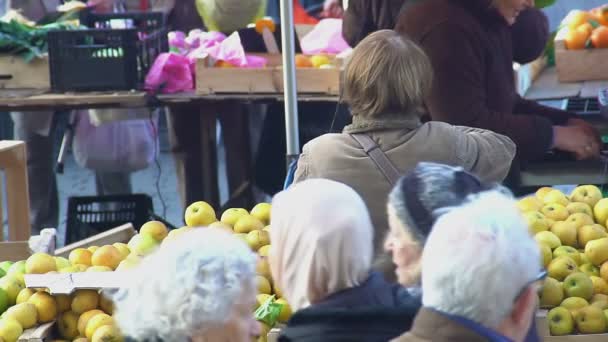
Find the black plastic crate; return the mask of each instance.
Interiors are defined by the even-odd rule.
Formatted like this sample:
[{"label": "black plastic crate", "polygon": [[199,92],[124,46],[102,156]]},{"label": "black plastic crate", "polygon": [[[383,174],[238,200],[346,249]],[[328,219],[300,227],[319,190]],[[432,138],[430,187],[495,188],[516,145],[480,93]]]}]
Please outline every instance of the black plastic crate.
[{"label": "black plastic crate", "polygon": [[162,221],[170,229],[174,229],[175,227],[154,214],[153,203],[150,196],[143,194],[135,194],[131,195],[96,196],[80,197],[70,197],[68,200],[68,207],[65,240],[65,245],[79,241],[124,224],[131,223],[138,230],[145,223],[151,220]]},{"label": "black plastic crate", "polygon": [[[57,92],[76,91],[105,91],[142,89],[148,71],[159,54],[168,51],[168,42],[164,16],[160,13],[137,13],[101,14],[84,13],[81,22],[92,28],[87,30],[59,30],[49,32],[48,37],[51,86],[52,90]],[[113,20],[129,21],[134,27],[126,29],[113,29],[109,28]]]}]

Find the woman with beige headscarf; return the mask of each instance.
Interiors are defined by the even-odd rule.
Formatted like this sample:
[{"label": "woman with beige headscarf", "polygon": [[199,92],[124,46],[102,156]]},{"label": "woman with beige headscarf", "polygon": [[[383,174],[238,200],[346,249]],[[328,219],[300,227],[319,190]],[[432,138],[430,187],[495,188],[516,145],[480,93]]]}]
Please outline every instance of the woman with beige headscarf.
[{"label": "woman with beige headscarf", "polygon": [[[334,337],[342,339],[351,337],[358,340],[373,341],[385,341],[407,329],[404,323],[411,319],[419,306],[405,289],[396,284],[388,284],[381,274],[371,271],[373,256],[373,238],[374,230],[365,203],[353,189],[341,183],[323,179],[311,179],[297,184],[275,196],[272,208],[271,248],[269,261],[275,285],[296,312],[283,332],[280,341],[330,341]],[[332,330],[331,337],[325,333]]]}]

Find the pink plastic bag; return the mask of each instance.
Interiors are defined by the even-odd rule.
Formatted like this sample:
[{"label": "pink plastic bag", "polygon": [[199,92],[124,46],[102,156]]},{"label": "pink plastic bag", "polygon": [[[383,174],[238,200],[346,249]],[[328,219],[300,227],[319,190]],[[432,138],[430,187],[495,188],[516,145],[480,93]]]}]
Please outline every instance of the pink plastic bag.
[{"label": "pink plastic bag", "polygon": [[175,93],[194,89],[194,70],[188,57],[173,53],[162,53],[157,57],[146,78],[145,83],[145,89],[151,91],[159,91],[162,93]]},{"label": "pink plastic bag", "polygon": [[301,43],[301,47],[304,54],[312,55],[321,53],[334,54],[338,54],[350,48],[348,44],[344,39],[342,35],[342,19],[323,19],[315,27],[312,31],[302,38]]},{"label": "pink plastic bag", "polygon": [[210,47],[206,50],[209,55],[215,59],[220,61],[224,61],[238,67],[247,68],[257,68],[265,66],[267,62],[265,58],[258,56],[246,56],[238,31],[233,33],[219,44]]}]

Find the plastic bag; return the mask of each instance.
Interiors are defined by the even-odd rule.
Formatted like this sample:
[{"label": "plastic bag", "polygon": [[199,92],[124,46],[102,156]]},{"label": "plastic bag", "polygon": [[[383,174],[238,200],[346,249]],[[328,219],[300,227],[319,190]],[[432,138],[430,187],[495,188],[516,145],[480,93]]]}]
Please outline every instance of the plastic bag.
[{"label": "plastic bag", "polygon": [[342,35],[342,19],[322,19],[314,29],[303,37],[300,42],[303,53],[311,55],[323,53],[332,54],[338,54],[350,48],[348,44],[344,39]]},{"label": "plastic bag", "polygon": [[96,127],[92,124],[88,112],[78,113],[73,144],[73,151],[76,162],[81,166],[85,168],[103,172],[132,172],[144,169],[153,163],[159,153],[159,146],[157,130],[157,118],[141,120],[125,120],[106,123]]},{"label": "plastic bag", "polygon": [[233,33],[219,44],[212,46],[207,49],[207,53],[213,58],[220,61],[224,61],[235,66],[245,68],[255,68],[264,67],[267,62],[266,58],[258,56],[246,56],[238,31]]},{"label": "plastic bag", "polygon": [[191,61],[188,57],[173,53],[162,53],[157,58],[147,74],[145,82],[145,90],[158,91],[162,93],[176,93],[194,89],[194,70]]}]

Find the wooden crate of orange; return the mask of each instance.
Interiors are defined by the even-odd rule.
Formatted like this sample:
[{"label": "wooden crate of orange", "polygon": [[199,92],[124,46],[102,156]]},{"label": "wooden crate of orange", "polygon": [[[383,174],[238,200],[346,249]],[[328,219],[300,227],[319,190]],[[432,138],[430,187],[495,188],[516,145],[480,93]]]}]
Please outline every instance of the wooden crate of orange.
[{"label": "wooden crate of orange", "polygon": [[608,80],[608,5],[588,11],[577,10],[570,12],[563,22],[562,28],[557,34],[555,40],[555,55],[558,78],[560,82],[572,82],[598,80]]},{"label": "wooden crate of orange", "polygon": [[[284,92],[282,58],[281,54],[257,54],[267,59],[267,66],[260,68],[238,68],[223,62],[215,62],[210,58],[198,59],[196,69],[196,85],[197,93],[202,95],[227,93],[246,94],[280,94]],[[338,95],[340,90],[341,59],[328,55],[307,56],[296,55],[296,66],[297,88],[298,94],[315,94]]]}]

